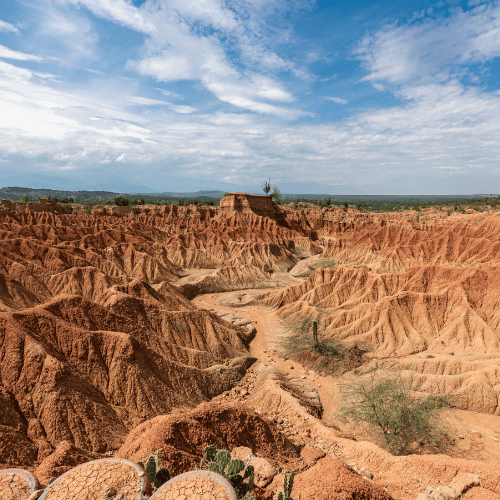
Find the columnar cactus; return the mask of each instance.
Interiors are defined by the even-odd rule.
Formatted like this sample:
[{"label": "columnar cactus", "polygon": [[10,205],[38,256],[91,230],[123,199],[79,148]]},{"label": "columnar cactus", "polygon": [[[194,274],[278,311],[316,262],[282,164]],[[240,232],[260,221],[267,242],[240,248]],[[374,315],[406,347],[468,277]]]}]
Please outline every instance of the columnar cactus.
[{"label": "columnar cactus", "polygon": [[[284,471],[283,486],[283,492],[279,492],[276,500],[293,500],[290,495],[293,487],[294,477],[294,471],[291,472],[288,481],[287,478],[287,473],[288,472]],[[299,500],[300,500],[300,493],[298,499]]]},{"label": "columnar cactus", "polygon": [[170,472],[165,468],[161,467],[160,451],[159,449],[154,457],[154,455],[150,455],[146,462],[146,466],[142,461],[138,463],[147,473],[151,481],[157,489],[163,484],[171,479]]},{"label": "columnar cactus", "polygon": [[[206,469],[219,474],[226,478],[232,485],[241,500],[255,500],[252,494],[248,493],[253,485],[254,479],[254,468],[251,464],[246,467],[243,461],[239,459],[231,459],[230,453],[226,450],[217,450],[216,445],[205,446],[204,453],[205,461],[202,459],[200,463],[200,469]],[[243,476],[239,473],[243,471]],[[248,478],[248,482],[244,481]]]},{"label": "columnar cactus", "polygon": [[318,343],[318,336],[317,332],[318,328],[318,323],[315,319],[312,323],[313,333],[313,340],[316,346]]}]

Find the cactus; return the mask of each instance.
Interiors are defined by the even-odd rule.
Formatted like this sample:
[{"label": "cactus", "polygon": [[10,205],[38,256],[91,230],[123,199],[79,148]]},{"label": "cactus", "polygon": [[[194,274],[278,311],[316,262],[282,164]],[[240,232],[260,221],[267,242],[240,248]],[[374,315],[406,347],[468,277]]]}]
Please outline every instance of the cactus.
[{"label": "cactus", "polygon": [[[200,469],[206,469],[219,474],[226,478],[231,484],[235,490],[240,500],[255,500],[249,491],[253,485],[254,479],[254,468],[251,464],[245,467],[245,463],[239,459],[231,459],[230,453],[226,450],[217,450],[216,445],[205,446],[204,453],[205,461],[202,459],[200,463]],[[243,471],[243,476],[239,473]],[[244,481],[248,479],[248,483]]]},{"label": "cactus", "polygon": [[313,338],[315,346],[319,345],[318,344],[318,336],[317,332],[318,328],[318,323],[315,319],[312,323],[313,331]]},{"label": "cactus", "polygon": [[158,450],[155,455],[150,455],[145,464],[142,461],[137,463],[145,470],[154,486],[158,488],[163,484],[171,479],[170,472],[165,468],[161,467],[160,450]]},{"label": "cactus", "polygon": [[[283,492],[279,492],[276,500],[293,500],[290,495],[293,487],[294,477],[294,471],[291,471],[288,481],[287,478],[287,473],[288,472],[284,471],[283,486]],[[298,499],[299,500],[300,500],[300,493]]]}]

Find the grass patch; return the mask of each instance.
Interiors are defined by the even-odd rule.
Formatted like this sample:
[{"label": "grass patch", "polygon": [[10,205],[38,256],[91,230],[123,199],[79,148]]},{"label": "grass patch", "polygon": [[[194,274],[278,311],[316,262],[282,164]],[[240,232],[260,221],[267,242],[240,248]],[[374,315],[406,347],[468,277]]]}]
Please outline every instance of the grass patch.
[{"label": "grass patch", "polygon": [[[280,341],[280,346],[287,356],[303,364],[309,368],[331,375],[338,375],[362,365],[364,361],[364,354],[368,351],[355,346],[348,346],[339,339],[326,338],[324,334],[324,323],[321,319],[323,315],[317,314],[315,319],[309,316],[301,318],[289,325],[289,335]],[[318,323],[317,340],[313,335],[313,321]]]},{"label": "grass patch", "polygon": [[310,270],[323,269],[330,268],[334,268],[338,266],[338,263],[334,261],[330,260],[324,260],[326,261],[317,262],[309,265]]}]

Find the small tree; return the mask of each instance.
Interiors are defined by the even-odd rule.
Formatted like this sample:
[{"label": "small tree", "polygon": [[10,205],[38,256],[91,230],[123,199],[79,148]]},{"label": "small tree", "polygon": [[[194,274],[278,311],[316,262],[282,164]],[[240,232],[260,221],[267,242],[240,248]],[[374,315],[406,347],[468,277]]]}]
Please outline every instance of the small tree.
[{"label": "small tree", "polygon": [[280,204],[281,202],[281,190],[278,186],[274,186],[272,192],[270,196],[276,204]]},{"label": "small tree", "polygon": [[27,195],[21,195],[20,197],[20,201],[23,203],[27,203],[31,201],[31,198]]},{"label": "small tree", "polygon": [[422,446],[427,445],[434,451],[442,451],[446,444],[447,431],[444,427],[442,415],[439,410],[449,409],[455,399],[445,394],[430,395],[417,397],[411,393],[412,377],[404,379],[401,372],[387,372],[375,368],[366,379],[352,378],[342,384],[340,388],[342,403],[339,407],[338,415],[342,421],[349,421],[357,428],[364,425],[376,435],[382,446],[397,455],[411,453],[412,442]]}]

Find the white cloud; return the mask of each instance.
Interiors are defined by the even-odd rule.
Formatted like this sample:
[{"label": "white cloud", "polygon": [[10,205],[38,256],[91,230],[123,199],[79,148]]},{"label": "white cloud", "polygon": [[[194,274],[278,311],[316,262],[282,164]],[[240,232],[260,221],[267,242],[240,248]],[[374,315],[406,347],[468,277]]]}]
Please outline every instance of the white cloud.
[{"label": "white cloud", "polygon": [[165,101],[147,98],[140,96],[133,96],[129,98],[130,102],[136,104],[149,106],[158,105],[163,105],[168,106],[171,104]]},{"label": "white cloud", "polygon": [[0,44],[0,58],[4,58],[25,61],[43,61],[44,59],[42,57],[30,54],[26,54],[16,51],[10,49]]},{"label": "white cloud", "polygon": [[349,101],[345,99],[337,97],[324,97],[325,100],[328,100],[334,102],[338,104],[348,104]]},{"label": "white cloud", "polygon": [[[270,2],[264,6],[243,0],[148,0],[139,8],[124,0],[64,0],[68,3],[84,6],[94,14],[148,35],[141,58],[127,61],[127,69],[163,82],[172,82],[182,80],[194,80],[200,82],[221,101],[259,113],[272,114],[293,118],[303,114],[297,110],[288,110],[265,101],[289,103],[295,100],[291,93],[279,83],[273,73],[283,70],[290,71],[300,78],[309,79],[307,72],[277,54],[271,47],[278,40],[289,41],[291,36],[287,27],[280,30],[270,24],[288,10],[298,8],[293,2],[286,6],[276,2]],[[234,52],[238,53],[238,63],[234,62]]]},{"label": "white cloud", "polygon": [[80,5],[85,7],[91,11],[96,15],[118,23],[124,26],[143,33],[152,33],[156,31],[156,27],[151,23],[146,21],[141,11],[130,3],[124,0],[62,0],[70,4]]},{"label": "white cloud", "polygon": [[184,98],[183,96],[177,93],[163,89],[159,88],[155,88],[155,90],[157,90],[163,94],[164,95],[173,98],[183,100]]},{"label": "white cloud", "polygon": [[[264,114],[244,113],[226,113],[183,115],[181,111],[189,111],[167,101],[132,95],[129,87],[119,88],[113,82],[113,101],[105,90],[61,92],[52,88],[29,70],[0,62],[0,156],[7,159],[14,155],[18,158],[37,159],[41,164],[48,156],[47,169],[72,167],[72,172],[117,161],[124,175],[134,174],[139,164],[144,175],[156,165],[164,165],[165,171],[172,160],[183,165],[172,174],[201,179],[218,178],[244,184],[254,184],[256,178],[271,176],[299,182],[311,180],[310,164],[314,164],[314,179],[320,179],[326,184],[341,184],[356,177],[367,183],[377,183],[382,178],[411,178],[439,176],[461,176],[473,172],[496,171],[500,158],[500,145],[497,139],[500,134],[500,95],[486,93],[477,88],[468,89],[456,80],[443,84],[434,83],[402,89],[405,105],[365,112],[337,124],[288,125]],[[134,109],[136,105],[148,107],[147,113]],[[245,106],[267,104],[255,100]],[[237,89],[235,99],[244,91]],[[221,89],[226,96],[231,89]]]},{"label": "white cloud", "polygon": [[9,23],[4,21],[0,20],[0,31],[18,33],[19,31],[16,27]]},{"label": "white cloud", "polygon": [[173,104],[169,107],[174,111],[181,114],[189,114],[198,111],[198,109],[190,106],[184,105],[175,105]]},{"label": "white cloud", "polygon": [[139,61],[129,61],[127,64],[127,69],[134,70],[143,75],[151,76],[160,81],[169,82],[179,80],[197,79],[199,74],[196,63],[185,56],[166,53],[164,55],[156,56],[143,59]]},{"label": "white cloud", "polygon": [[500,4],[494,1],[492,4],[479,6],[467,12],[458,9],[449,17],[437,20],[428,19],[418,23],[391,24],[372,35],[367,35],[359,44],[356,53],[369,73],[361,80],[396,85],[405,85],[416,82],[445,82],[469,70],[462,65],[473,63],[482,63],[500,55]]}]

